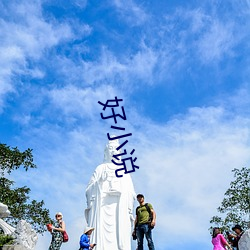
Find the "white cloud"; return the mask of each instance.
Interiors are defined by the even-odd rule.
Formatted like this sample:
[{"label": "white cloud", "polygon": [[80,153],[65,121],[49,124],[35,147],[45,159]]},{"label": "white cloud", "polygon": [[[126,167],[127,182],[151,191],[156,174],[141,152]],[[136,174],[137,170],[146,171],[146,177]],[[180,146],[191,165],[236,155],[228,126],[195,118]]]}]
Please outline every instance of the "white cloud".
[{"label": "white cloud", "polygon": [[159,45],[164,52],[165,49],[170,57],[175,59],[171,62],[174,64],[173,71],[180,65],[183,67],[189,67],[189,62],[197,59],[204,64],[216,64],[226,58],[234,57],[236,46],[242,41],[243,33],[235,29],[239,26],[236,20],[232,18],[228,19],[215,11],[209,11],[208,9],[201,6],[202,7],[190,9],[177,8],[176,12],[171,15],[165,17],[165,22],[161,22],[159,26],[161,30],[159,32],[161,40],[160,40]]},{"label": "white cloud", "polygon": [[74,0],[74,4],[80,8],[83,9],[85,8],[87,4],[87,0]]},{"label": "white cloud", "polygon": [[116,57],[114,54],[105,48],[103,48],[99,60],[93,62],[89,62],[83,61],[83,70],[82,72],[85,83],[90,84],[109,82],[128,87],[134,82],[138,80],[143,80],[144,82],[151,83],[153,82],[154,70],[156,66],[158,58],[158,54],[152,49],[148,47],[142,42],[141,45],[141,49],[134,54],[129,57],[125,55],[121,58]]},{"label": "white cloud", "polygon": [[200,59],[205,63],[209,63],[213,61],[214,60],[219,61],[226,56],[231,56],[233,47],[234,47],[237,40],[235,36],[234,35],[233,36],[234,32],[233,26],[229,24],[225,24],[221,23],[217,20],[212,22],[211,25],[206,31],[200,38],[197,43],[198,49],[198,51],[201,57]]},{"label": "white cloud", "polygon": [[203,9],[195,9],[192,11],[190,11],[186,13],[186,17],[187,15],[191,20],[191,31],[194,33],[198,32],[198,34],[211,19],[211,16],[205,14],[202,10]]},{"label": "white cloud", "polygon": [[[15,90],[13,79],[16,74],[23,75],[29,74],[33,77],[40,78],[44,76],[42,70],[37,68],[36,66],[30,67],[28,60],[32,59],[34,64],[44,54],[46,49],[50,48],[56,45],[61,41],[72,38],[73,34],[69,25],[53,23],[53,21],[49,22],[43,18],[41,6],[39,2],[28,3],[24,1],[17,3],[10,3],[3,6],[3,12],[10,13],[9,17],[0,19],[1,28],[0,35],[1,42],[0,49],[0,79],[1,85],[0,94],[2,98],[5,93]],[[0,105],[2,109],[3,101]]]},{"label": "white cloud", "polygon": [[125,71],[126,73],[126,65],[125,65],[118,61],[116,57],[109,51],[107,49],[103,48],[99,60],[95,62],[89,62],[83,61],[83,72],[84,76],[83,76],[86,83],[90,84],[107,81],[114,81],[114,79],[117,75],[121,74]]},{"label": "white cloud", "polygon": [[10,20],[1,20],[1,28],[2,47],[9,46],[16,46],[22,51],[25,56],[34,58],[38,58],[41,56],[45,49],[53,46],[57,44],[62,40],[71,38],[73,35],[70,27],[66,24],[57,24],[50,20],[50,22],[46,21],[42,15],[42,11],[41,6],[37,3],[29,4],[22,2],[14,6],[9,5],[9,10],[12,14]]},{"label": "white cloud", "polygon": [[144,44],[141,45],[142,49],[135,54],[128,63],[128,76],[131,76],[132,79],[141,79],[148,83],[154,83],[154,70],[157,65],[159,62],[159,57],[158,52],[156,52],[151,48],[148,47]]},{"label": "white cloud", "polygon": [[[228,107],[229,107],[234,110],[235,110],[236,113],[241,114],[245,114],[249,113],[249,109],[248,109],[250,102],[250,100],[249,83],[243,83],[242,86],[235,91],[234,95],[231,96],[227,99],[229,99],[227,103]],[[221,98],[220,102],[222,103],[224,102],[224,98]]]},{"label": "white cloud", "polygon": [[23,53],[19,47],[15,46],[7,46],[5,47],[0,47],[0,112],[1,112],[4,102],[3,98],[5,94],[9,92],[14,90],[13,86],[11,84],[11,77],[13,74],[14,69],[17,68],[17,72],[22,70],[18,67],[20,63],[21,65],[25,64],[25,59]]},{"label": "white cloud", "polygon": [[97,101],[101,101],[116,97],[116,90],[112,86],[108,85],[103,85],[95,89],[89,87],[85,88],[76,87],[72,85],[69,85],[64,88],[60,89],[55,89],[51,90],[48,94],[51,99],[52,104],[55,108],[59,108],[65,115],[69,115],[71,117],[86,117],[90,118],[95,115],[97,106],[98,106]]},{"label": "white cloud", "polygon": [[148,17],[147,13],[144,11],[142,7],[138,5],[132,0],[126,0],[128,1],[120,0],[113,0],[113,4],[114,4],[121,17],[132,26],[136,26],[141,25],[147,21]]}]

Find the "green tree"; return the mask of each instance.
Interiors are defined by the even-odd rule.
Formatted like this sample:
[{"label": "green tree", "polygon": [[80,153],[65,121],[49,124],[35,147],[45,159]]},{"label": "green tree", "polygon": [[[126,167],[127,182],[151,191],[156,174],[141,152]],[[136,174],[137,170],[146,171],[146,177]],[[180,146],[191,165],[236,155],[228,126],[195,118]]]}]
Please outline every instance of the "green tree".
[{"label": "green tree", "polygon": [[247,229],[250,218],[250,168],[243,167],[242,169],[233,169],[232,171],[234,174],[234,180],[230,184],[230,188],[225,192],[223,200],[221,204],[216,210],[223,216],[213,216],[210,221],[211,224],[220,227],[224,232],[225,230],[229,231],[233,225],[238,224]]},{"label": "green tree", "polygon": [[6,178],[6,175],[10,175],[12,171],[16,170],[22,167],[26,170],[33,168],[37,168],[33,161],[32,149],[28,149],[22,152],[16,147],[15,148],[11,148],[5,144],[0,144],[0,202],[6,204],[11,212],[11,216],[4,219],[11,225],[15,226],[19,220],[23,219],[30,223],[36,231],[36,232],[41,233],[46,230],[45,225],[53,220],[49,217],[49,210],[44,207],[44,201],[30,200],[29,194],[31,189],[25,186],[18,188],[14,188],[14,182]]}]

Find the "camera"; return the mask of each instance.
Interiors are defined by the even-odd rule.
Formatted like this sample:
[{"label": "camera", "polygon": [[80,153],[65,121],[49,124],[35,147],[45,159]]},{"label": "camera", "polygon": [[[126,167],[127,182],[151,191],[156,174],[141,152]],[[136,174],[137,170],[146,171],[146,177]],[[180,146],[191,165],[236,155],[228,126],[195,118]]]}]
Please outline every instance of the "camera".
[{"label": "camera", "polygon": [[133,231],[132,236],[133,240],[136,240],[137,238],[136,233],[137,232]]}]

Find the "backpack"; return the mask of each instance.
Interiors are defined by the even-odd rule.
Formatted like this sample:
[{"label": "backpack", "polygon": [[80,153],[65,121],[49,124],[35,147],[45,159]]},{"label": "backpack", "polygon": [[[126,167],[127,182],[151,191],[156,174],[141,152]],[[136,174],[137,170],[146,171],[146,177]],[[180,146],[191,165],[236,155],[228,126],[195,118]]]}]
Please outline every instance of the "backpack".
[{"label": "backpack", "polygon": [[[147,210],[148,214],[149,212],[149,217],[148,224],[151,229],[155,228],[153,227],[155,226],[151,226],[151,223],[153,219],[153,215],[149,206],[148,207],[148,203],[146,203],[142,206],[145,206]],[[136,214],[138,217],[138,210],[140,207],[139,205],[136,209]]]}]

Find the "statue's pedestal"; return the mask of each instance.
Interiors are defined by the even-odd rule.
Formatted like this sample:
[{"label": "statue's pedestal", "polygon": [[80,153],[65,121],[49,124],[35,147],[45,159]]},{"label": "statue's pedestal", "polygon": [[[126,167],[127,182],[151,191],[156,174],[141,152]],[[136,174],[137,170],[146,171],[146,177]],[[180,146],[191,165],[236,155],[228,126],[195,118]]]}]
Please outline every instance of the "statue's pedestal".
[{"label": "statue's pedestal", "polygon": [[18,245],[6,245],[2,247],[2,250],[26,250],[24,246]]}]

